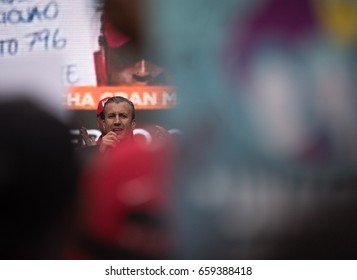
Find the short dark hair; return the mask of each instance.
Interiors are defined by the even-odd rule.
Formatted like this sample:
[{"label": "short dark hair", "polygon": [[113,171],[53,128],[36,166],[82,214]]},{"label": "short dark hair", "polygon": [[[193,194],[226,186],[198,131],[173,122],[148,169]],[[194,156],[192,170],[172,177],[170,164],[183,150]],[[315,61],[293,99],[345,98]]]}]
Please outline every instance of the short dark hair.
[{"label": "short dark hair", "polygon": [[105,118],[104,112],[107,105],[107,104],[112,103],[117,103],[126,102],[131,106],[132,110],[132,120],[135,120],[135,107],[133,102],[126,98],[121,96],[116,96],[109,98],[105,103],[104,107],[100,115],[100,117],[103,121]]}]

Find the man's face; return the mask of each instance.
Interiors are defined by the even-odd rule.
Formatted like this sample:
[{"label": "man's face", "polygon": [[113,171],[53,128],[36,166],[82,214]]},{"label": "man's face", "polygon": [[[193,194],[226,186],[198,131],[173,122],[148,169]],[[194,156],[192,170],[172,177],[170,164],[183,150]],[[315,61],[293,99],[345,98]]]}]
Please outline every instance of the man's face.
[{"label": "man's face", "polygon": [[110,103],[106,104],[104,112],[105,119],[103,121],[103,126],[106,133],[112,131],[117,134],[119,140],[130,139],[128,138],[132,137],[133,130],[135,127],[135,120],[132,119],[132,109],[130,105],[126,102],[122,102],[118,103]]}]

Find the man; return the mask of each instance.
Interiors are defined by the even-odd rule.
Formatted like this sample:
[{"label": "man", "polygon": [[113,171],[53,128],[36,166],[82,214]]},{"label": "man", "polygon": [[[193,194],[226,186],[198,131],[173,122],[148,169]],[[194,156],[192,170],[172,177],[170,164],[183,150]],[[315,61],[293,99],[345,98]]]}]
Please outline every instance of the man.
[{"label": "man", "polygon": [[118,95],[107,100],[100,115],[104,132],[101,142],[95,150],[100,152],[93,154],[93,158],[85,168],[80,181],[80,191],[82,199],[81,219],[82,223],[81,238],[77,248],[80,255],[88,259],[164,259],[171,258],[173,242],[171,208],[172,203],[170,195],[174,162],[174,151],[167,131],[159,126],[155,126],[157,130],[154,135],[159,139],[149,145],[134,139],[133,131],[136,125],[135,107],[131,101]]},{"label": "man", "polygon": [[85,166],[97,152],[104,152],[111,148],[115,147],[120,142],[127,142],[128,139],[133,140],[133,130],[136,124],[135,117],[135,111],[134,104],[129,100],[123,97],[115,96],[107,99],[103,99],[99,102],[97,112],[97,125],[102,134],[97,141],[90,138],[85,127],[80,128],[81,134],[86,144],[83,148],[77,150],[77,156],[80,166]]},{"label": "man", "polygon": [[115,147],[119,143],[125,142],[133,140],[133,131],[136,125],[135,112],[135,108],[133,103],[129,100],[120,96],[116,96],[108,99],[105,103],[103,110],[100,115],[100,117],[105,135],[101,139],[99,146],[99,151],[102,152],[106,151],[109,147]]},{"label": "man", "polygon": [[[87,146],[99,146],[99,151],[103,151],[110,147],[114,147],[120,142],[134,139],[133,131],[136,126],[135,107],[131,101],[121,96],[114,96],[116,97],[106,98],[101,100],[98,105],[97,112],[97,125],[102,134],[97,141],[90,138],[85,127],[81,127],[81,134]],[[166,139],[170,139],[171,137],[168,131],[164,128],[155,124],[154,139],[158,140]]]}]

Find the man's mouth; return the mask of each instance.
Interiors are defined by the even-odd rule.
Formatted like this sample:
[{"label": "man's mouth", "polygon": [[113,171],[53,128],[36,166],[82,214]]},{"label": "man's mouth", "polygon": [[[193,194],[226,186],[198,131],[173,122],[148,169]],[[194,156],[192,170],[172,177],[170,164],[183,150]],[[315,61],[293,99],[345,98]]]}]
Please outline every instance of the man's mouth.
[{"label": "man's mouth", "polygon": [[123,130],[122,128],[114,128],[111,130],[117,134],[121,133]]}]

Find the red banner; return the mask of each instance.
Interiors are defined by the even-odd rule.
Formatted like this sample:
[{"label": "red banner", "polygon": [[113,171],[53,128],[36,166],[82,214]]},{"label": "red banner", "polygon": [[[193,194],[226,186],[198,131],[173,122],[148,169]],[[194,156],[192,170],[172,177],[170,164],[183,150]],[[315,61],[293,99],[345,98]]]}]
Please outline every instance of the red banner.
[{"label": "red banner", "polygon": [[64,105],[66,109],[77,110],[96,110],[99,101],[105,97],[120,96],[127,98],[133,102],[137,110],[146,109],[167,109],[175,107],[177,104],[176,90],[174,87],[166,86],[105,86],[101,87],[93,86],[76,86],[68,89],[65,95]]}]

